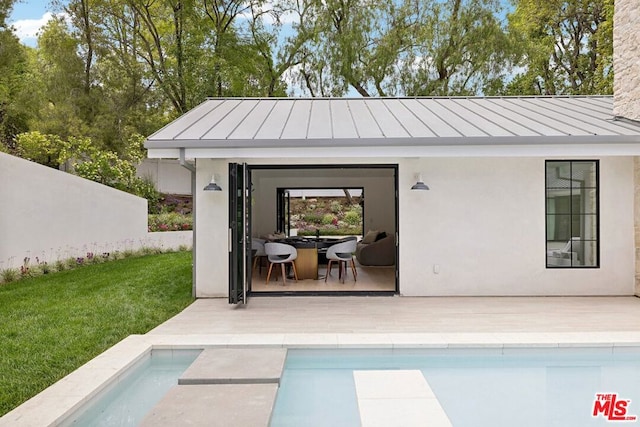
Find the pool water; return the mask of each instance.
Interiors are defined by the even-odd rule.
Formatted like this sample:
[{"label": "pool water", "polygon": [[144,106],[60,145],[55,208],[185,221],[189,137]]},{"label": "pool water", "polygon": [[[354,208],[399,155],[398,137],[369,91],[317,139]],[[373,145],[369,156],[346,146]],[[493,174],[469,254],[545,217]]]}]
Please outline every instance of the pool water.
[{"label": "pool water", "polygon": [[[420,369],[454,427],[545,426],[597,426],[617,424],[608,420],[601,409],[593,416],[596,394],[617,394],[618,401],[629,400],[626,416],[640,416],[640,347],[603,347],[599,348],[513,349],[434,349],[396,350],[388,349],[364,350],[289,350],[281,384],[272,416],[271,427],[298,426],[358,426],[360,422],[353,374],[353,370],[367,370]],[[633,426],[639,420],[621,423]]]},{"label": "pool water", "polygon": [[140,362],[128,370],[116,384],[108,388],[61,425],[64,426],[100,427],[115,426],[122,427],[129,426],[137,426],[145,416],[162,398],[172,387],[178,384],[178,378],[193,362],[202,350],[154,350]]}]

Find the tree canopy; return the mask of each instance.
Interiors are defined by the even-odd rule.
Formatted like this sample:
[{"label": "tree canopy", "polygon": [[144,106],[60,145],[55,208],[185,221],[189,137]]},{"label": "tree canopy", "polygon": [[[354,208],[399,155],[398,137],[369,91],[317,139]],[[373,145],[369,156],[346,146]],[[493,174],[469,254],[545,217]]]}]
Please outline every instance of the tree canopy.
[{"label": "tree canopy", "polygon": [[[132,141],[150,133],[210,97],[265,96],[403,96],[606,94],[612,93],[612,36],[613,0],[513,0],[512,5],[499,0],[63,0],[54,0],[56,16],[41,29],[35,49],[22,45],[6,21],[15,0],[0,0],[0,148],[26,157],[24,144],[44,144],[38,156],[32,149],[31,159],[60,168],[59,158],[49,152],[52,141],[88,140],[92,148],[126,159]],[[31,136],[19,139],[20,133],[37,132],[47,138]]]}]

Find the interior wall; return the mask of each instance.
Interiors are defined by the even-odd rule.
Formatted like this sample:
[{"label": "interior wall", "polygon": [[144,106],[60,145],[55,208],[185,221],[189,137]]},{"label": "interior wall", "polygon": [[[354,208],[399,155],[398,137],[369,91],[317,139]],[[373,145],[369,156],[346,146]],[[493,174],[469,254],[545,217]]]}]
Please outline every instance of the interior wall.
[{"label": "interior wall", "polygon": [[253,177],[254,186],[252,212],[253,216],[252,227],[252,235],[259,236],[274,233],[277,225],[276,210],[276,189],[280,187],[284,188],[303,187],[364,187],[365,202],[363,213],[363,217],[365,232],[369,230],[376,230],[394,232],[395,228],[395,211],[394,180],[393,176],[373,177],[340,177],[340,170],[331,170],[331,174],[336,176],[322,178],[301,176],[301,170],[291,170],[291,177],[265,177],[265,170],[254,170]]},{"label": "interior wall", "polygon": [[[421,296],[457,295],[464,296],[517,295],[632,295],[634,290],[633,189],[633,158],[610,157],[600,159],[600,268],[546,269],[545,202],[545,158],[443,158],[423,159],[401,164],[400,181],[400,248],[399,277],[401,294]],[[410,191],[414,170],[421,170],[431,191]]]}]

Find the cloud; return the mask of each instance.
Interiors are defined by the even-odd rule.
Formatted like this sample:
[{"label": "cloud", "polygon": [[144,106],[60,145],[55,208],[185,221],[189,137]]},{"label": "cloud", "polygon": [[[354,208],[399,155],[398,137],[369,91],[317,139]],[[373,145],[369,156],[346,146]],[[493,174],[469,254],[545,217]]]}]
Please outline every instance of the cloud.
[{"label": "cloud", "polygon": [[11,25],[15,28],[15,32],[17,36],[23,43],[28,44],[34,43],[40,30],[47,22],[53,18],[53,14],[50,12],[45,12],[41,18],[37,19],[23,19],[12,22]]}]

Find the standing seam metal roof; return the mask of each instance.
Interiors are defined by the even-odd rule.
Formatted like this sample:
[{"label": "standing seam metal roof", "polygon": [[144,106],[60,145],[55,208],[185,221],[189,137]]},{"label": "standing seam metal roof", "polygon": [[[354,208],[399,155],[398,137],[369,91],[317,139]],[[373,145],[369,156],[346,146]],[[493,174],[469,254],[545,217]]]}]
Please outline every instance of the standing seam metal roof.
[{"label": "standing seam metal roof", "polygon": [[640,124],[623,120],[613,120],[613,98],[609,96],[584,96],[568,97],[556,96],[552,97],[459,97],[437,98],[216,98],[207,100],[149,137],[146,144],[147,148],[176,148],[183,147],[216,148],[283,146],[374,145],[406,145],[475,144],[531,143],[539,139],[561,140],[565,137],[573,137],[572,142],[579,142],[581,137],[586,141],[594,137],[640,142]]}]

